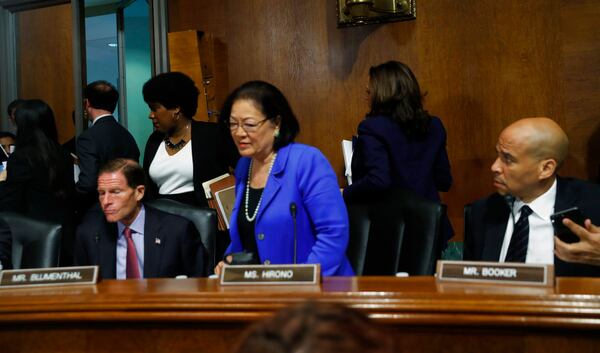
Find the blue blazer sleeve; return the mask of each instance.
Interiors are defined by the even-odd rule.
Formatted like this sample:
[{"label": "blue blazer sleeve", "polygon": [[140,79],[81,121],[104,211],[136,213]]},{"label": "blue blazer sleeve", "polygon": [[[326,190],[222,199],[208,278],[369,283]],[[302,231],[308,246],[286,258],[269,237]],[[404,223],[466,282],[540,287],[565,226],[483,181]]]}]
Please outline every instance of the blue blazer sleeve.
[{"label": "blue blazer sleeve", "polygon": [[334,275],[347,262],[345,254],[348,243],[349,231],[347,211],[338,185],[336,176],[327,160],[319,151],[315,150],[315,152],[305,156],[297,169],[298,175],[298,185],[302,198],[303,207],[301,208],[303,212],[302,216],[306,218],[306,225],[312,224],[314,229],[302,229],[306,233],[313,233],[316,240],[310,251],[305,263],[320,263],[323,275]]}]

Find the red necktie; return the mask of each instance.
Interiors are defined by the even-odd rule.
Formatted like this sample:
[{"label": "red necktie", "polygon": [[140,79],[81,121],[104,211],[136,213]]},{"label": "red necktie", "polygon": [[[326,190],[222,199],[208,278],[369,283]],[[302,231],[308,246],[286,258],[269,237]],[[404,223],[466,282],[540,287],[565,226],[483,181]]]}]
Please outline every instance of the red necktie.
[{"label": "red necktie", "polygon": [[125,227],[124,232],[123,232],[127,242],[126,270],[126,279],[140,279],[140,274],[139,270],[135,245],[132,238],[132,231],[129,227]]}]

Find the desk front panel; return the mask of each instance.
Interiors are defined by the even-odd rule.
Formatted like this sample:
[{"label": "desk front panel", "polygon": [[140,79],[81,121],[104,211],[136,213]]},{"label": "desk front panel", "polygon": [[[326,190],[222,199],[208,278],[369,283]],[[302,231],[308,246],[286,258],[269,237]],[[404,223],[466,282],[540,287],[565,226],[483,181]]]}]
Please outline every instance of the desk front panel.
[{"label": "desk front panel", "polygon": [[241,332],[252,322],[270,315],[280,308],[307,300],[339,302],[365,312],[394,335],[399,349],[414,352],[485,352],[600,351],[600,280],[558,278],[556,288],[510,287],[467,285],[438,285],[432,277],[397,278],[389,277],[361,277],[357,278],[325,278],[321,286],[221,287],[215,279],[162,279],[135,281],[104,281],[95,286],[83,287],[53,287],[34,289],[0,290],[0,346],[4,352],[230,352]]}]

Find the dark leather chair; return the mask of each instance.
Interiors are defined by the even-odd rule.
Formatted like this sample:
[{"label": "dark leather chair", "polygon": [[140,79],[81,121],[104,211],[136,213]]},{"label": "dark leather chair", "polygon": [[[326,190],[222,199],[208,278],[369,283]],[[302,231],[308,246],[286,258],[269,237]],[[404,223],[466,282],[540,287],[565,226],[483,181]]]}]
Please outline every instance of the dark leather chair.
[{"label": "dark leather chair", "polygon": [[357,275],[394,275],[398,272],[406,272],[412,275],[432,275],[435,271],[436,261],[441,257],[443,221],[446,209],[444,205],[423,198],[410,191],[397,189],[387,192],[375,201],[364,202],[355,200],[347,203],[350,225],[350,237],[347,254],[352,265]]},{"label": "dark leather chair", "polygon": [[58,224],[49,223],[30,218],[26,216],[14,213],[2,212],[0,216],[6,223],[10,229],[12,241],[12,266],[14,269],[37,268],[57,267],[59,263],[60,250],[62,233],[62,226]]},{"label": "dark leather chair", "polygon": [[471,207],[472,209],[472,204],[468,204],[464,206],[464,221],[463,254],[463,260],[473,260],[473,251],[472,253],[471,248],[473,241],[473,236],[471,228],[471,224],[472,212]]},{"label": "dark leather chair", "polygon": [[215,210],[211,208],[204,208],[192,206],[168,199],[157,199],[145,203],[147,205],[168,213],[183,217],[193,222],[200,235],[201,241],[208,253],[208,260],[207,269],[209,273],[212,273],[216,262],[216,248],[217,226],[217,215]]}]

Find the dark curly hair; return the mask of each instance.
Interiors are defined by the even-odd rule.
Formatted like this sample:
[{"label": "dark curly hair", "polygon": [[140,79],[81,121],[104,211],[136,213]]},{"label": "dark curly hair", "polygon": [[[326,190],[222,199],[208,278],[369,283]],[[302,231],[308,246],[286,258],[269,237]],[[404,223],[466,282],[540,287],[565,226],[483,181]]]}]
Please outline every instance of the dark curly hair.
[{"label": "dark curly hair", "polygon": [[149,105],[153,103],[159,103],[167,109],[174,109],[179,107],[182,113],[186,118],[191,119],[195,115],[197,110],[199,90],[192,79],[186,75],[180,72],[166,72],[158,75],[148,80],[143,87],[143,97],[145,102]]}]

